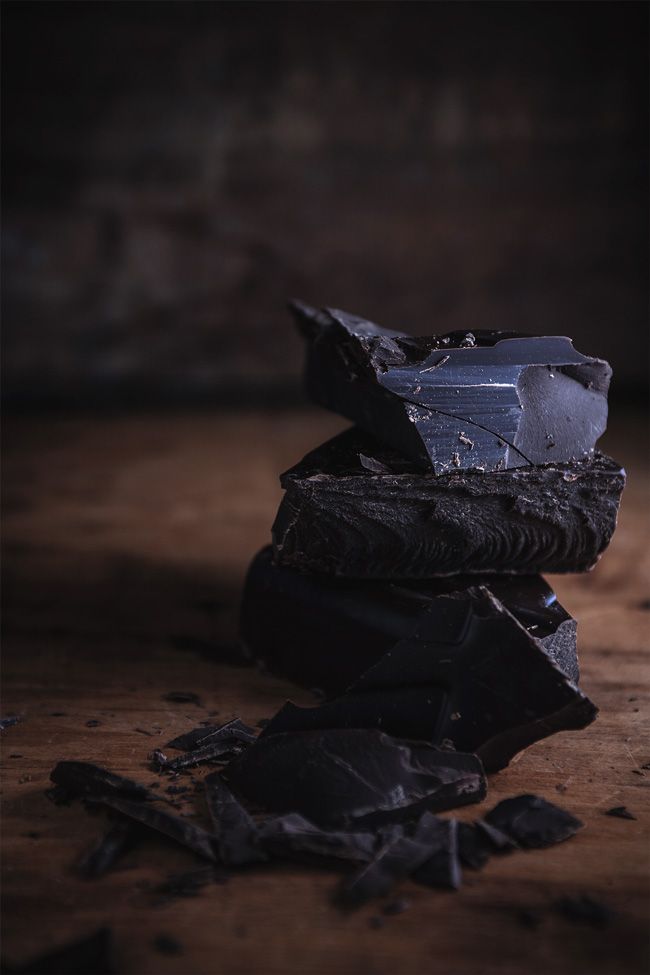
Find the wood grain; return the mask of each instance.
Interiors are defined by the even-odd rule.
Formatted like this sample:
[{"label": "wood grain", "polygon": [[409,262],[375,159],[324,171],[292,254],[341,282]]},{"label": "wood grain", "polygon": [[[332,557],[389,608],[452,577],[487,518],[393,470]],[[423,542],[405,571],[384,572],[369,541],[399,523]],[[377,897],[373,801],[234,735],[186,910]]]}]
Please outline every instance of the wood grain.
[{"label": "wood grain", "polygon": [[[3,714],[20,713],[22,721],[3,733],[3,956],[17,964],[107,923],[115,933],[118,971],[124,975],[223,973],[227,975],[289,975],[454,973],[458,975],[614,975],[647,971],[648,857],[650,736],[648,732],[648,503],[643,431],[632,418],[620,417],[603,444],[630,472],[617,535],[595,572],[581,577],[551,577],[566,608],[578,618],[584,689],[602,709],[597,722],[583,732],[561,734],[530,749],[511,768],[491,778],[486,809],[503,797],[531,791],[560,802],[583,819],[587,828],[565,846],[495,860],[481,873],[467,873],[461,892],[449,894],[403,885],[412,907],[377,931],[368,924],[376,905],[345,917],[329,903],[336,874],[287,866],[256,870],[167,905],[157,904],[152,889],[170,873],[194,867],[192,855],[161,841],[137,848],[113,873],[94,883],[76,878],[73,863],[101,831],[104,819],[90,816],[77,804],[57,808],[44,797],[50,770],[62,757],[94,761],[145,782],[155,781],[146,761],[150,750],[218,710],[220,719],[238,715],[251,724],[273,713],[287,696],[307,704],[307,694],[232,662],[238,599],[244,569],[255,550],[266,542],[280,494],[276,475],[344,424],[321,413],[302,413],[19,419],[5,423]],[[571,923],[552,910],[556,898],[583,893],[595,895],[617,913],[604,931]],[[152,945],[161,932],[170,932],[184,947],[181,956],[162,956]],[[162,698],[167,691],[197,691],[203,706],[171,704]],[[541,926],[531,931],[517,920],[521,909],[541,912]],[[638,819],[629,821],[604,816],[606,808],[624,803]]]}]

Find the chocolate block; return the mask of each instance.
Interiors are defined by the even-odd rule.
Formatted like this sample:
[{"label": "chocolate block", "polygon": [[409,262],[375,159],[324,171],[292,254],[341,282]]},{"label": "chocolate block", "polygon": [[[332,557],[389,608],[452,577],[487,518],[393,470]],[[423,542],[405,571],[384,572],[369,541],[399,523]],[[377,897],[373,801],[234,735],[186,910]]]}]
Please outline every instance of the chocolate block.
[{"label": "chocolate block", "polygon": [[271,672],[331,696],[339,694],[403,640],[415,637],[423,617],[433,622],[438,614],[443,622],[447,615],[447,594],[485,588],[507,608],[524,628],[542,644],[547,654],[574,682],[579,677],[576,647],[576,622],[567,614],[548,585],[540,576],[459,576],[409,583],[343,581],[335,578],[311,575],[273,564],[269,547],[257,554],[249,570],[244,591],[241,618],[241,637],[248,654],[259,661]]},{"label": "chocolate block", "polygon": [[588,458],[607,424],[607,393],[612,370],[605,361],[584,356],[573,348],[570,338],[557,336],[543,337],[482,330],[416,338],[384,328],[336,309],[316,310],[295,301],[291,307],[307,345],[306,382],[308,393],[316,402],[355,421],[373,435],[438,474],[462,469],[499,470]]},{"label": "chocolate block", "polygon": [[277,562],[306,570],[356,578],[421,578],[458,573],[560,573],[585,571],[593,567],[615,530],[619,500],[625,483],[625,471],[611,459],[597,453],[592,460],[523,468],[502,473],[458,472],[437,477],[419,471],[412,463],[354,427],[317,448],[280,478],[286,492],[273,525],[274,554]]},{"label": "chocolate block", "polygon": [[[354,681],[342,695],[316,708],[299,708],[288,701],[263,730],[263,737],[287,732],[331,728],[376,728],[395,736],[478,754],[489,772],[504,768],[521,749],[557,731],[582,728],[593,721],[598,710],[557,665],[541,641],[533,636],[486,586],[480,586],[436,597],[420,612],[409,632],[395,638],[390,648]],[[307,643],[303,652],[311,652]]]}]

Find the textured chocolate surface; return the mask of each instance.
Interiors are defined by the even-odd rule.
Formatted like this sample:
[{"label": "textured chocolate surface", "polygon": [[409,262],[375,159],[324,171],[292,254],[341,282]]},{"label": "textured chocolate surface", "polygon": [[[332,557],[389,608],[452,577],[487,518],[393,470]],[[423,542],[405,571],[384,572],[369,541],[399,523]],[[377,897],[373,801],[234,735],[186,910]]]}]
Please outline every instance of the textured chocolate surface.
[{"label": "textured chocolate surface", "polygon": [[439,613],[445,619],[448,593],[486,587],[543,646],[551,658],[574,682],[579,677],[576,647],[576,624],[557,600],[554,592],[540,576],[457,576],[418,582],[359,582],[308,574],[273,564],[269,547],[257,554],[248,572],[243,596],[240,631],[247,652],[271,672],[332,696],[340,693],[401,640],[414,637],[420,616]]},{"label": "textured chocolate surface", "polygon": [[319,826],[338,829],[353,824],[363,828],[416,819],[423,811],[438,811],[481,800],[485,796],[486,783],[481,764],[476,756],[441,750],[423,743],[396,740],[375,730],[335,729],[268,735],[265,730],[255,744],[231,762],[224,773],[230,784],[249,801],[267,810],[283,813],[297,812]]},{"label": "textured chocolate surface", "polygon": [[489,772],[504,768],[521,749],[557,731],[581,728],[592,722],[598,712],[594,705],[558,667],[540,641],[534,638],[487,588],[479,587],[438,597],[435,607],[421,613],[412,632],[397,642],[338,697],[316,708],[299,708],[288,701],[265,728],[263,735],[317,728],[378,728],[397,737],[425,741],[478,755]]},{"label": "textured chocolate surface", "polygon": [[386,329],[336,309],[317,310],[297,302],[291,306],[307,345],[306,382],[308,394],[318,403],[348,417],[386,443],[439,474],[460,469],[496,470],[588,458],[606,426],[608,389],[612,370],[605,361],[585,356],[575,350],[569,338],[558,336],[535,337],[506,332],[480,330],[417,338]]},{"label": "textured chocolate surface", "polygon": [[608,544],[615,529],[618,507],[625,480],[625,471],[611,459],[597,453],[592,460],[488,473],[458,471],[438,477],[422,472],[394,450],[380,447],[376,440],[354,427],[315,449],[280,478],[285,491],[273,528],[274,553],[278,563],[316,572],[355,578],[420,578],[459,573],[498,573],[579,572],[591,569]]}]

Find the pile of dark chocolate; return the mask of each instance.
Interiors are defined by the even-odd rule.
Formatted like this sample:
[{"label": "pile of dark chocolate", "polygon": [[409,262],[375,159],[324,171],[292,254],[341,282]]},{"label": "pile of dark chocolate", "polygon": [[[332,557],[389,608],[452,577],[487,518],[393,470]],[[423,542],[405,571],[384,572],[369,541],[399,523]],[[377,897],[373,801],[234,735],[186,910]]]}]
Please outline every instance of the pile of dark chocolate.
[{"label": "pile of dark chocolate", "polygon": [[[458,888],[463,867],[477,870],[493,855],[565,841],[582,825],[573,815],[532,794],[506,799],[473,824],[436,815],[486,797],[486,771],[499,771],[524,747],[557,731],[583,728],[595,719],[596,708],[579,688],[575,624],[538,572],[582,572],[593,566],[611,538],[626,474],[619,466],[593,449],[606,424],[609,365],[576,353],[569,340],[490,332],[458,333],[418,340],[342,313],[292,306],[308,344],[307,383],[311,397],[359,424],[316,450],[281,478],[285,493],[273,530],[273,547],[259,552],[248,574],[242,609],[242,637],[247,653],[269,670],[317,691],[321,702],[305,709],[289,702],[257,733],[239,721],[191,730],[152,755],[155,771],[174,780],[205,764],[222,766],[193,785],[206,799],[211,822],[207,829],[173,813],[174,800],[88,763],[60,762],[52,774],[57,799],[75,797],[109,810],[116,822],[82,864],[85,874],[99,876],[146,828],[165,834],[212,864],[208,872],[286,858],[336,864],[346,872],[336,898],[348,908],[387,894],[406,876],[429,887]],[[170,785],[167,794],[190,793],[189,786]]]}]

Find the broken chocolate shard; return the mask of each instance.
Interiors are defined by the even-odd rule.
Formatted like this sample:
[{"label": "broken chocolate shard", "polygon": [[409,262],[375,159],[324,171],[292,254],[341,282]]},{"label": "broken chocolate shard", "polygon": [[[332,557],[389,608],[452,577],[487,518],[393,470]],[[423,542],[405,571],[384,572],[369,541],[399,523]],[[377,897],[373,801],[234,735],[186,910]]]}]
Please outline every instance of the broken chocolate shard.
[{"label": "broken chocolate shard", "polygon": [[376,827],[385,823],[416,819],[425,809],[438,811],[481,800],[486,793],[486,784],[480,761],[474,756],[442,751],[418,742],[397,741],[377,731],[353,729],[262,735],[254,745],[231,762],[225,771],[228,781],[248,800],[270,811],[283,813],[297,812],[319,826],[336,829],[354,824],[355,828]]},{"label": "broken chocolate shard", "polygon": [[106,874],[118,860],[133,844],[136,834],[136,828],[129,822],[115,822],[92,849],[81,858],[77,865],[77,872],[82,876],[88,879],[96,879]]},{"label": "broken chocolate shard", "polygon": [[[569,616],[545,581],[539,576],[504,577],[486,576],[462,576],[418,582],[350,582],[324,576],[315,576],[273,564],[269,547],[257,554],[249,570],[245,584],[240,625],[241,638],[250,656],[257,659],[271,673],[288,678],[308,688],[321,688],[328,697],[340,694],[366,670],[406,637],[415,640],[420,618],[427,615],[432,627],[437,618],[444,627],[450,592],[468,592],[468,602],[482,585],[500,601],[570,679],[577,683],[579,673],[576,646],[576,622]],[[457,639],[463,639],[460,625]],[[422,653],[428,652],[423,642]]]},{"label": "broken chocolate shard", "polygon": [[223,737],[208,741],[208,743],[171,760],[163,753],[158,750],[154,752],[152,763],[157,770],[174,773],[205,763],[224,763],[241,750],[240,739]]},{"label": "broken chocolate shard", "polygon": [[458,836],[458,821],[439,819],[437,826],[437,835],[431,838],[434,849],[430,857],[421,864],[413,874],[413,879],[419,884],[430,887],[457,890],[462,884],[462,874],[459,857]]},{"label": "broken chocolate shard", "polygon": [[636,820],[636,817],[628,810],[626,806],[616,806],[605,811],[605,815],[616,818],[619,818],[629,820]]},{"label": "broken chocolate shard", "polygon": [[17,715],[12,715],[4,718],[0,718],[0,732],[4,731],[9,728],[17,724],[21,719],[21,717]]},{"label": "broken chocolate shard", "polygon": [[183,751],[191,751],[217,741],[228,741],[248,743],[253,742],[256,737],[256,733],[237,718],[222,724],[202,726],[178,736],[169,742],[165,747]]},{"label": "broken chocolate shard", "polygon": [[372,434],[420,464],[432,468],[436,475],[461,469],[497,470],[588,458],[607,423],[607,394],[612,370],[606,362],[577,353],[568,337],[544,337],[485,330],[417,338],[386,329],[336,309],[316,310],[296,301],[291,307],[307,344],[305,377],[308,394],[316,402],[353,420]]},{"label": "broken chocolate shard", "polygon": [[478,871],[486,864],[493,852],[492,845],[484,832],[478,829],[475,824],[459,822],[457,832],[459,858],[462,865]]},{"label": "broken chocolate shard", "polygon": [[569,920],[590,925],[597,928],[604,928],[611,922],[615,915],[611,909],[601,902],[589,895],[584,894],[573,897],[564,897],[555,902],[555,909]]},{"label": "broken chocolate shard", "polygon": [[219,773],[212,773],[204,779],[206,800],[213,825],[220,857],[225,866],[238,866],[262,861],[266,859],[258,843],[258,828],[248,813],[235,798]]},{"label": "broken chocolate shard", "polygon": [[502,801],[484,817],[484,822],[502,832],[522,848],[543,848],[563,841],[573,836],[584,824],[570,813],[540,797],[533,795],[523,795]]},{"label": "broken chocolate shard", "polygon": [[113,975],[116,971],[113,955],[113,933],[107,928],[101,928],[91,935],[73,942],[20,966],[3,966],[2,970],[9,975]]},{"label": "broken chocolate shard", "polygon": [[547,651],[486,587],[480,587],[439,597],[436,609],[429,607],[417,618],[414,628],[358,677],[342,695],[317,707],[301,708],[288,701],[262,733],[261,740],[279,733],[321,729],[351,728],[376,728],[398,738],[428,742],[479,755],[487,771],[498,771],[526,746],[557,731],[582,728],[593,721],[598,710],[556,665]]},{"label": "broken chocolate shard", "polygon": [[[350,578],[425,578],[462,573],[493,573],[520,574],[582,572],[592,568],[612,538],[626,472],[614,461],[598,452],[590,461],[551,462],[506,472],[468,472],[459,470],[436,477],[424,473],[400,455],[382,446],[355,427],[316,448],[280,478],[285,492],[272,529],[275,561],[287,567]],[[373,470],[368,468],[367,457],[377,460]]]},{"label": "broken chocolate shard", "polygon": [[120,813],[130,819],[154,831],[170,838],[208,860],[217,861],[214,837],[205,830],[191,823],[186,819],[174,815],[150,804],[121,798],[117,795],[103,795],[94,800]]},{"label": "broken chocolate shard", "polygon": [[323,830],[298,813],[289,814],[268,819],[260,826],[259,837],[261,846],[272,855],[310,862],[314,859],[331,858],[338,860],[365,861],[372,859],[376,845],[376,838],[374,833],[355,830],[345,832],[341,831]]},{"label": "broken chocolate shard", "polygon": [[349,908],[356,908],[372,899],[388,894],[400,880],[414,873],[437,854],[441,846],[446,843],[446,831],[441,830],[439,818],[425,812],[411,835],[402,835],[388,840],[379,850],[370,863],[362,868],[350,878],[346,878],[339,891],[339,900],[342,906]]},{"label": "broken chocolate shard", "polygon": [[73,796],[85,796],[94,798],[100,796],[113,796],[134,800],[151,800],[156,798],[145,786],[90,763],[74,761],[60,761],[49,776],[52,782],[66,793]]}]

